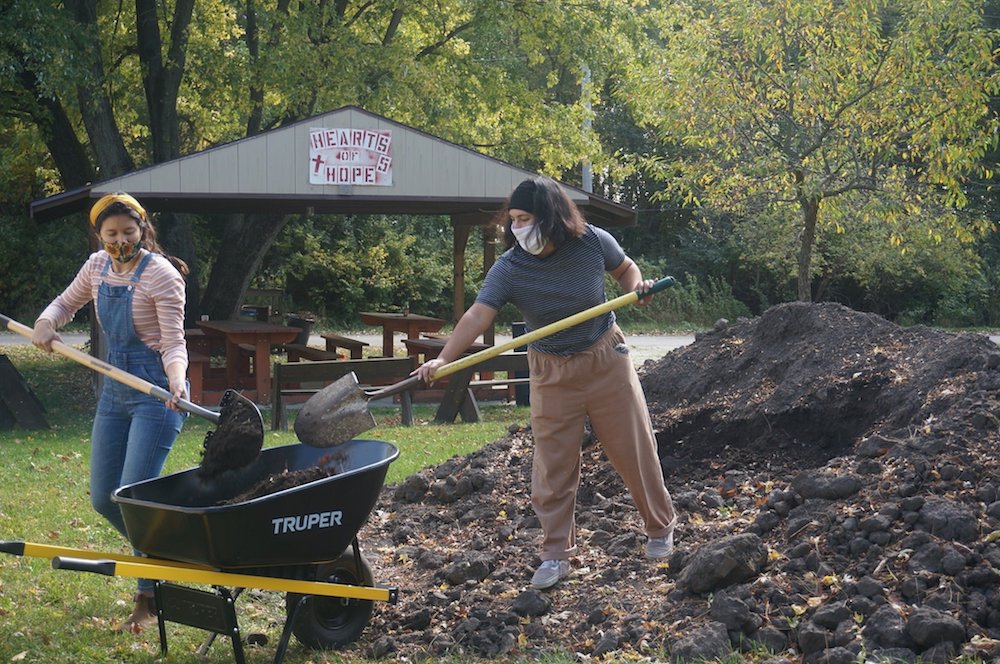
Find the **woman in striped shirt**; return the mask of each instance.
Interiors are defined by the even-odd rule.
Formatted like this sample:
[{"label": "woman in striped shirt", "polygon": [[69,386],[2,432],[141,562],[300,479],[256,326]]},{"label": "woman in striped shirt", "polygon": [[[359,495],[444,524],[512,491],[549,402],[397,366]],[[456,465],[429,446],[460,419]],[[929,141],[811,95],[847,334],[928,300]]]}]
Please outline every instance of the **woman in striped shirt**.
[{"label": "woman in striped shirt", "polygon": [[[549,588],[570,573],[569,558],[576,553],[575,503],[581,468],[581,442],[587,417],[608,458],[625,483],[644,522],[647,539],[644,554],[650,559],[670,556],[676,519],[670,495],[665,487],[655,439],[644,395],[613,310],[528,344],[533,450],[532,505],[542,527],[541,563],[530,581],[534,588]],[[578,208],[554,180],[538,177],[525,180],[515,189],[501,214],[501,222],[506,224],[506,250],[488,272],[475,303],[464,314],[438,357],[423,364],[416,372],[428,384],[437,368],[454,360],[493,323],[498,310],[509,301],[521,311],[529,332],[606,302],[604,280],[606,272],[626,291],[647,292],[655,282],[643,279],[640,270],[610,234],[585,222]]]},{"label": "woman in striped shirt", "polygon": [[[78,310],[93,300],[101,328],[108,343],[108,363],[169,391],[175,400],[167,403],[108,378],[104,381],[92,430],[90,491],[92,506],[125,536],[126,532],[120,509],[110,498],[117,487],[158,476],[186,417],[175,402],[188,396],[186,377],[188,359],[184,337],[185,281],[188,268],[182,260],[167,255],[158,244],[156,232],[145,210],[133,196],[119,192],[99,199],[90,211],[90,223],[103,248],[90,256],[67,289],[52,301],[35,322],[32,344],[50,352],[52,341],[61,340],[57,330],[70,321]],[[157,619],[151,579],[139,579],[133,612],[118,629],[139,633],[145,625]]]}]

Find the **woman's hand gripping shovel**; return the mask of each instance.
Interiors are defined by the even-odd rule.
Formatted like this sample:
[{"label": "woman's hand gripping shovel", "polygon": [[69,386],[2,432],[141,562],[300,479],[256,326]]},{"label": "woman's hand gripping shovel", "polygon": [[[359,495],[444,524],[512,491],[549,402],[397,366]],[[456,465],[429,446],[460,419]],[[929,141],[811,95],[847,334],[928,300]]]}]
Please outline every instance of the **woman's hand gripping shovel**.
[{"label": "woman's hand gripping shovel", "polygon": [[[220,403],[220,411],[216,413],[184,399],[178,400],[177,405],[181,410],[203,418],[217,425],[216,429],[207,433],[204,440],[199,477],[208,480],[226,471],[240,469],[252,463],[258,456],[262,448],[264,437],[263,419],[259,409],[251,400],[230,389],[226,391]],[[143,393],[169,403],[174,396],[166,390],[90,355],[58,341],[53,341],[52,349],[62,355]],[[0,313],[0,324],[11,331],[31,339],[34,330]]]},{"label": "woman's hand gripping shovel", "polygon": [[[365,391],[360,387],[356,375],[352,372],[327,386],[308,399],[294,422],[295,433],[301,442],[314,447],[331,447],[341,444],[374,427],[376,423],[368,407],[369,401],[394,395],[418,386],[422,381],[417,375],[382,389],[374,391]],[[675,278],[669,276],[656,281],[648,292],[633,291],[540,328],[504,343],[467,356],[442,366],[434,374],[435,381],[508,351],[547,336],[659,292],[676,283]]]}]

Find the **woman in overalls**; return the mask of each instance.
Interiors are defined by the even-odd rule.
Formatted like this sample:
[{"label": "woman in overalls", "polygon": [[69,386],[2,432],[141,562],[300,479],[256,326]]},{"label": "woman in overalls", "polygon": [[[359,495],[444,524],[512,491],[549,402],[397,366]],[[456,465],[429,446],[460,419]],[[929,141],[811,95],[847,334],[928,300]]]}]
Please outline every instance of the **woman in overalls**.
[{"label": "woman in overalls", "polygon": [[[184,337],[185,281],[188,269],[184,262],[165,253],[158,244],[155,230],[145,210],[133,196],[118,192],[99,199],[90,211],[90,222],[103,248],[90,256],[67,289],[50,303],[35,322],[32,344],[50,352],[52,342],[61,339],[56,330],[72,320],[77,311],[94,299],[99,323],[108,343],[108,363],[170,391],[175,400],[168,404],[112,379],[104,379],[92,431],[90,491],[93,508],[125,536],[126,532],[121,512],[110,496],[121,486],[158,476],[186,416],[176,407],[176,400],[188,397],[186,378],[188,360]],[[139,633],[146,624],[156,619],[152,579],[139,579],[133,612],[118,629]]]}]

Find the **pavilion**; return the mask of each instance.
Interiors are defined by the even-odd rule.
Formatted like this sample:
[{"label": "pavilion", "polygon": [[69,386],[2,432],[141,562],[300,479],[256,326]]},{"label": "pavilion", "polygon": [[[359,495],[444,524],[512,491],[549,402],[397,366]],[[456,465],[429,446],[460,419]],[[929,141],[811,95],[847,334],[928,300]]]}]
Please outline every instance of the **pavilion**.
[{"label": "pavilion", "polygon": [[[89,211],[94,201],[108,193],[125,190],[137,198],[148,210],[202,214],[245,212],[288,214],[396,214],[449,216],[453,229],[454,320],[464,312],[464,258],[471,228],[488,226],[514,187],[532,172],[354,106],[347,106],[292,124],[32,202],[29,209],[34,219],[46,220]],[[635,225],[635,210],[584,190],[563,184],[568,195],[580,206],[589,221],[604,228]],[[495,261],[495,233],[483,233],[485,269]]]}]

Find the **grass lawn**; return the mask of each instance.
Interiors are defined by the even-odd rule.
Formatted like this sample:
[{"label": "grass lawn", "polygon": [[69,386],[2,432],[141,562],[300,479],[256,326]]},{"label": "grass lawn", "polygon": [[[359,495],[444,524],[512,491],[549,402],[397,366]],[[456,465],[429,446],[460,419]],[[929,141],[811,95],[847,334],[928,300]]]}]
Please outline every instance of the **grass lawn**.
[{"label": "grass lawn", "polygon": [[[26,379],[46,408],[51,429],[37,432],[18,428],[0,433],[0,540],[17,540],[107,552],[132,553],[129,545],[89,506],[89,438],[94,406],[91,371],[59,356],[48,356],[29,346],[0,346],[0,354],[6,354]],[[0,662],[33,662],[51,664],[126,662],[233,662],[229,638],[218,638],[205,657],[195,654],[208,632],[168,622],[169,657],[161,658],[156,627],[138,636],[116,633],[111,625],[129,614],[135,579],[53,570],[47,559],[0,554]],[[398,408],[372,408],[378,425],[361,437],[390,441],[400,447],[401,455],[390,467],[386,483],[395,483],[422,468],[471,451],[504,436],[510,423],[527,423],[528,408],[509,405],[481,405],[485,421],[475,424],[432,425],[435,406],[417,405],[414,427],[400,427]],[[246,649],[248,663],[272,662],[285,617],[283,592],[247,590],[236,603],[242,634],[263,633],[269,641],[265,646]],[[164,472],[174,472],[198,465],[203,438],[213,425],[192,415],[171,452]],[[298,664],[344,661],[333,652],[307,651],[293,638],[284,662]],[[266,430],[265,447],[297,443],[293,433]],[[397,584],[404,593],[406,579],[380,580],[375,569],[376,581]],[[265,428],[270,425],[265,411]]]}]

